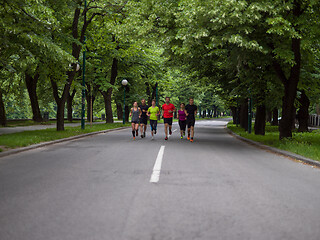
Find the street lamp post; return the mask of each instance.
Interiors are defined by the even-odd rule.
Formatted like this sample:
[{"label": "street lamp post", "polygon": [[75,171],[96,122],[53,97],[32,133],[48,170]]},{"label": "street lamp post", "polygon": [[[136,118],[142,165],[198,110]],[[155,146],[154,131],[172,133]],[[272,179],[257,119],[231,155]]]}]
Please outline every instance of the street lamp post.
[{"label": "street lamp post", "polygon": [[199,103],[199,117],[200,119],[202,114],[201,113],[201,100]]},{"label": "street lamp post", "polygon": [[125,124],[125,98],[126,86],[128,83],[129,82],[125,79],[123,79],[122,82],[121,82],[124,87],[123,102],[123,124]]}]

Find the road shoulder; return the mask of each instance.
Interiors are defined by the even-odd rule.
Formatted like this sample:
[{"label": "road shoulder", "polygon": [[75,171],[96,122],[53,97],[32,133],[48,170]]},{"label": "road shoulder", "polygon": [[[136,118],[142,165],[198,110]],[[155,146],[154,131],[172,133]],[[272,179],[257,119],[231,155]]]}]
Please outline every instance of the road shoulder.
[{"label": "road shoulder", "polygon": [[320,168],[320,162],[313,160],[297,154],[287,151],[276,148],[269,146],[263,144],[246,138],[240,136],[229,129],[227,128],[229,127],[225,126],[226,131],[231,135],[236,138],[242,141],[259,148],[273,153],[276,154],[278,154],[288,158],[294,161]]}]

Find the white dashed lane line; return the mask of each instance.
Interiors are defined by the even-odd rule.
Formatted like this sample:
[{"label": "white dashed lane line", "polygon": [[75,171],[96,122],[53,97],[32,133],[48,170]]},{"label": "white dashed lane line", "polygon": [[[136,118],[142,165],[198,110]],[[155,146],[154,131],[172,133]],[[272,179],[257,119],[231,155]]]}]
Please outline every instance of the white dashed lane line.
[{"label": "white dashed lane line", "polygon": [[154,165],[153,172],[150,179],[150,183],[157,183],[159,180],[160,176],[161,168],[164,152],[165,147],[163,144],[160,148],[160,149],[157,156],[156,161]]}]

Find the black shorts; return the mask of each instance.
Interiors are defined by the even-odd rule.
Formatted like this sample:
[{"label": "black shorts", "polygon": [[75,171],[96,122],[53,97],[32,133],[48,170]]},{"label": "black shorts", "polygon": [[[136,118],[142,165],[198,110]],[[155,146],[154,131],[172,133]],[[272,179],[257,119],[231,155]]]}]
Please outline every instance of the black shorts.
[{"label": "black shorts", "polygon": [[187,122],[188,128],[194,127],[195,125],[195,119],[188,119]]},{"label": "black shorts", "polygon": [[143,124],[147,125],[147,118],[140,118],[140,124]]},{"label": "black shorts", "polygon": [[173,118],[164,118],[164,124],[167,124],[171,126],[172,124]]},{"label": "black shorts", "polygon": [[139,124],[139,121],[131,121],[131,123],[138,124]]},{"label": "black shorts", "polygon": [[186,129],[186,120],[179,120],[179,122],[180,130],[185,131]]},{"label": "black shorts", "polygon": [[157,130],[157,120],[151,120],[150,118],[150,121],[151,131],[156,130]]}]

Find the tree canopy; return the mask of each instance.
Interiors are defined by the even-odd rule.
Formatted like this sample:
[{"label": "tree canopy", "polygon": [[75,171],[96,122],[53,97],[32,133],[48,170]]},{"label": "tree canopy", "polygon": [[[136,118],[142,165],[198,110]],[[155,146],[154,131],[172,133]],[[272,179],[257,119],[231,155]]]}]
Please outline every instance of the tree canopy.
[{"label": "tree canopy", "polygon": [[[70,121],[75,116],[79,116],[82,88],[81,84],[82,70],[86,67],[87,119],[92,119],[95,115],[106,114],[106,122],[112,122],[114,117],[122,118],[122,91],[121,80],[125,78],[130,82],[127,88],[128,103],[145,97],[149,102],[158,95],[161,102],[165,96],[171,96],[175,105],[187,101],[188,97],[194,97],[197,104],[209,113],[229,109],[245,118],[248,98],[253,98],[256,117],[256,134],[264,134],[265,121],[272,112],[276,113],[280,112],[281,118],[279,130],[281,138],[292,137],[292,126],[298,108],[299,120],[307,118],[301,109],[313,111],[320,101],[319,96],[319,27],[320,3],[315,0],[289,0],[285,1],[273,0],[262,1],[246,0],[156,0],[95,0],[82,1],[78,0],[18,0],[8,1],[2,0],[0,6],[0,72],[0,114],[1,124],[5,125],[7,118],[32,118],[36,121],[42,121],[43,111],[50,111],[58,120],[57,129],[62,131],[65,114]],[[86,66],[83,65],[83,51],[86,51]],[[306,96],[309,101],[302,101]]]}]

